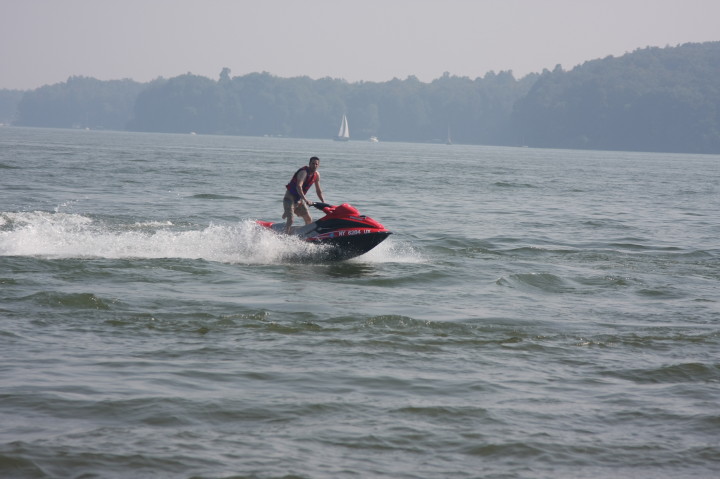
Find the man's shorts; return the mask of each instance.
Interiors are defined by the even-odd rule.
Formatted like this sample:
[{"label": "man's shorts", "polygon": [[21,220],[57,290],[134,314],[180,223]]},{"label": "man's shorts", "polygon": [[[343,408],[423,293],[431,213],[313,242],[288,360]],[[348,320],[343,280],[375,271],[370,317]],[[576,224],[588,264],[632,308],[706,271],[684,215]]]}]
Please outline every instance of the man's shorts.
[{"label": "man's shorts", "polygon": [[298,216],[302,217],[309,214],[307,207],[307,205],[303,202],[299,204],[291,199],[286,195],[283,200],[284,212],[283,218],[287,218],[289,215],[294,214]]}]

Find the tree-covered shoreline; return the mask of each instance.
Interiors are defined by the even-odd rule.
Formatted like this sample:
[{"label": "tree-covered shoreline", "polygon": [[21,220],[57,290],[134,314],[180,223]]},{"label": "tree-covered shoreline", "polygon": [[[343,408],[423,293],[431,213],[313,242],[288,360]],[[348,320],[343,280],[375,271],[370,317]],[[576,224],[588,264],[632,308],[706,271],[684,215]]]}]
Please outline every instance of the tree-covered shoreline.
[{"label": "tree-covered shoreline", "polygon": [[341,115],[348,114],[352,139],[365,140],[374,135],[382,140],[418,142],[445,141],[449,133],[455,143],[562,148],[699,153],[720,153],[720,41],[671,47],[639,49],[626,55],[589,61],[566,72],[561,66],[516,79],[510,71],[490,74],[474,79],[447,74],[426,84],[412,77],[384,82],[347,82],[341,79],[281,78],[264,72],[232,77],[229,69],[223,69],[217,80],[190,74],[143,83],[126,80],[102,81],[85,77],[70,77],[68,81],[28,91],[0,90],[0,122],[23,126],[72,128],[98,128],[151,132],[196,133],[256,136],[265,135],[310,138],[330,138],[336,133]]}]

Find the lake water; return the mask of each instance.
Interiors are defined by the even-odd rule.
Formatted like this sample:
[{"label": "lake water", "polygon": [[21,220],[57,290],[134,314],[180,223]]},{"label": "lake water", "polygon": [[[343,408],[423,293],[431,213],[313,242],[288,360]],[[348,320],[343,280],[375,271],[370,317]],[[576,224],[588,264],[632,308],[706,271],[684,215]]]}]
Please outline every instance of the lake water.
[{"label": "lake water", "polygon": [[[720,463],[720,156],[705,156],[384,143],[7,128],[0,128],[0,477],[7,478],[684,478],[716,478]],[[395,233],[367,255],[340,264],[293,260],[308,246],[258,229],[255,219],[281,221],[284,184],[313,154],[321,157],[322,186],[328,203],[349,202]]]}]

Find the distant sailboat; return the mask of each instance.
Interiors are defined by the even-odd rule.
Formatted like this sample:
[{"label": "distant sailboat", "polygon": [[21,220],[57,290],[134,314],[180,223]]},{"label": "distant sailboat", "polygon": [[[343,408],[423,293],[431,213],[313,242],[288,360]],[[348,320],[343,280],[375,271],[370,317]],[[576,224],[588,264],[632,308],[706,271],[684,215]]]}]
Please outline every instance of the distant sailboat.
[{"label": "distant sailboat", "polygon": [[348,141],[350,138],[348,123],[345,113],[342,118],[340,128],[337,137],[334,139],[337,141]]},{"label": "distant sailboat", "polygon": [[446,143],[447,145],[451,145],[452,143],[451,135],[450,132],[450,128],[448,124],[448,129]]}]

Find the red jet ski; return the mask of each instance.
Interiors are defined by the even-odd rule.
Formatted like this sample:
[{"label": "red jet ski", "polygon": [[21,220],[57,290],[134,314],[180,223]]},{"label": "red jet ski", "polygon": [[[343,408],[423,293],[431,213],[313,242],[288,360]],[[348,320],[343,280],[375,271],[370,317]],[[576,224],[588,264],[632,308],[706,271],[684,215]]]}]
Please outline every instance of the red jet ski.
[{"label": "red jet ski", "polygon": [[[316,208],[324,212],[325,216],[309,224],[291,227],[291,235],[296,236],[306,241],[331,247],[325,252],[328,258],[334,260],[346,260],[366,253],[386,239],[391,233],[383,225],[371,218],[360,214],[357,209],[347,203],[336,206],[325,203],[312,203]],[[285,222],[277,222],[257,221],[258,224],[281,234],[285,232]]]}]

